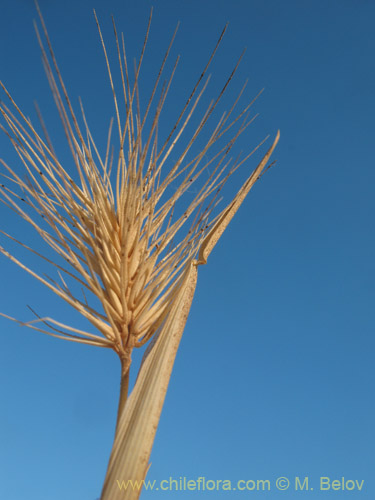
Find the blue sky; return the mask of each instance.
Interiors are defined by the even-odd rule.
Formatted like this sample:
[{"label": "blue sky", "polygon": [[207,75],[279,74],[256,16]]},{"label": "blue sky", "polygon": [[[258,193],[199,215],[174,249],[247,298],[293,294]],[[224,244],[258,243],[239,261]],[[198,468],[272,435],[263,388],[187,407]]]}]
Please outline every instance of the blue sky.
[{"label": "blue sky", "polygon": [[[170,106],[188,94],[227,20],[231,24],[212,68],[213,80],[207,91],[207,99],[220,88],[244,46],[247,50],[225,105],[248,77],[247,98],[265,88],[253,111],[260,114],[237,148],[251,148],[266,135],[281,130],[281,140],[274,156],[278,163],[256,185],[210,257],[208,265],[200,268],[198,287],[176,362],[152,453],[149,479],[160,481],[168,478],[249,480],[269,479],[271,492],[144,492],[142,498],[322,498],[329,497],[374,499],[374,335],[375,263],[374,198],[375,172],[373,156],[375,66],[375,3],[370,0],[290,1],[263,0],[108,1],[53,2],[39,1],[72,102],[82,96],[95,137],[104,141],[113,110],[111,94],[92,10],[96,9],[109,49],[113,47],[110,14],[114,14],[118,28],[125,33],[129,56],[138,56],[151,4],[155,3],[149,50],[143,69],[145,91],[178,20],[181,24],[171,56],[181,55]],[[0,414],[0,497],[9,500],[95,500],[99,495],[113,439],[119,380],[119,362],[111,352],[52,339],[0,320],[0,370],[2,410]],[[58,146],[63,139],[43,70],[32,21],[37,16],[32,2],[25,0],[2,0],[0,22],[0,77],[26,113],[34,119],[33,100],[37,100]],[[80,319],[34,280],[1,257],[0,311],[24,319],[30,318],[26,303],[51,316],[80,324]],[[0,209],[1,227],[30,243],[39,244],[32,230],[24,226],[4,207]],[[319,477],[365,481],[361,492],[319,491]],[[313,492],[277,491],[274,481],[279,477],[309,477]],[[228,201],[254,166],[256,158],[240,169],[224,193]],[[10,162],[17,161],[4,135],[0,137],[0,156]],[[29,265],[39,266],[35,257],[24,255]],[[22,252],[8,244],[21,257]]]}]

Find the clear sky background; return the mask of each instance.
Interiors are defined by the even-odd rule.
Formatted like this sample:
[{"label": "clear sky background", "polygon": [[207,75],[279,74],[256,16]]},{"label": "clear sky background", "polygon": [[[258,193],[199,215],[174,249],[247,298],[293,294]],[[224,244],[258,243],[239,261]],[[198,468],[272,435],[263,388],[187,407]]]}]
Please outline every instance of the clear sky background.
[{"label": "clear sky background", "polygon": [[[271,480],[271,492],[143,492],[143,499],[183,498],[266,498],[271,499],[374,498],[375,401],[374,397],[375,201],[374,127],[375,105],[375,1],[371,0],[188,0],[113,0],[39,1],[67,87],[75,105],[82,95],[94,136],[104,143],[109,120],[113,113],[111,94],[92,9],[96,8],[110,52],[114,48],[110,17],[113,12],[119,30],[125,33],[130,59],[139,54],[151,4],[155,6],[149,46],[142,74],[146,92],[177,22],[182,21],[170,59],[182,54],[171,97],[171,107],[188,95],[227,20],[230,26],[212,69],[213,79],[207,91],[207,103],[221,86],[244,46],[248,49],[228,95],[227,106],[248,76],[247,99],[266,89],[253,108],[260,115],[237,147],[250,149],[267,134],[281,130],[281,139],[274,157],[278,163],[256,185],[210,257],[208,265],[200,268],[198,288],[176,361],[152,454],[148,479],[186,478]],[[113,439],[119,384],[119,363],[114,353],[50,338],[0,319],[0,375],[1,385],[0,440],[0,498],[7,500],[95,500],[99,496]],[[64,141],[43,70],[32,21],[37,15],[31,0],[2,0],[0,12],[0,77],[29,116],[36,119],[32,100],[37,99],[58,149]],[[33,279],[1,257],[0,311],[29,320],[28,303],[42,313],[82,326],[81,320]],[[21,224],[4,206],[0,208],[1,227],[31,244],[40,245],[32,230]],[[319,477],[365,481],[361,492],[319,492]],[[273,482],[279,477],[309,477],[313,492],[277,491]],[[224,193],[228,201],[254,166],[258,155],[238,172]],[[0,157],[18,164],[4,135],[0,136]],[[0,239],[36,269],[40,262]]]}]

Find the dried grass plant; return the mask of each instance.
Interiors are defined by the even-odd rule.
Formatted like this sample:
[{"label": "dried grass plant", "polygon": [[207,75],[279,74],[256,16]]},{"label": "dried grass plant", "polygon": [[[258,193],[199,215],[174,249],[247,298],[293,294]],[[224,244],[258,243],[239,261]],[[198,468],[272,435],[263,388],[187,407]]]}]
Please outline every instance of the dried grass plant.
[{"label": "dried grass plant", "polygon": [[[61,164],[41,119],[43,134],[39,133],[22,111],[4,85],[0,84],[11,105],[1,102],[0,107],[3,122],[0,126],[13,145],[24,168],[24,175],[20,175],[2,159],[4,183],[0,186],[1,201],[34,228],[42,239],[57,255],[54,261],[6,233],[1,233],[56,268],[60,280],[55,280],[33,270],[0,246],[1,253],[37,279],[86,318],[92,327],[85,331],[52,318],[37,316],[27,323],[10,318],[30,328],[58,338],[110,349],[116,352],[121,362],[121,380],[117,422],[113,447],[101,496],[101,500],[137,499],[141,490],[119,490],[117,479],[143,480],[146,476],[152,446],[176,353],[195,291],[198,266],[206,263],[208,256],[253,185],[263,173],[279,138],[279,133],[261,161],[226,208],[214,215],[220,192],[227,180],[255,151],[233,161],[230,156],[235,142],[252,121],[249,112],[252,102],[236,112],[243,88],[230,109],[208,130],[208,121],[227,88],[238,66],[238,61],[219,95],[210,103],[192,133],[187,127],[208,84],[207,72],[224,34],[224,29],[188,99],[181,107],[179,116],[165,139],[159,140],[158,133],[159,121],[177,65],[177,59],[167,80],[161,85],[162,76],[175,34],[164,56],[149,100],[143,101],[139,94],[140,70],[150,29],[151,14],[140,58],[132,74],[128,66],[123,35],[119,36],[113,22],[122,91],[121,102],[116,92],[106,48],[98,21],[95,16],[106,63],[115,107],[115,125],[119,139],[116,151],[112,150],[112,121],[109,129],[105,156],[101,155],[90,132],[82,105],[80,119],[75,113],[60,72],[43,19],[38,8],[45,43],[36,24],[36,30],[46,71],[76,169],[74,174]],[[133,350],[148,343],[134,387],[128,397],[129,373]],[[183,213],[176,215],[182,195],[190,199]],[[195,154],[191,147],[204,136],[204,143]],[[186,144],[176,154],[176,147],[184,135]],[[84,290],[82,296],[75,293],[74,281]],[[92,298],[100,300],[101,309],[93,305]],[[192,196],[190,188],[193,184],[198,186]]]}]

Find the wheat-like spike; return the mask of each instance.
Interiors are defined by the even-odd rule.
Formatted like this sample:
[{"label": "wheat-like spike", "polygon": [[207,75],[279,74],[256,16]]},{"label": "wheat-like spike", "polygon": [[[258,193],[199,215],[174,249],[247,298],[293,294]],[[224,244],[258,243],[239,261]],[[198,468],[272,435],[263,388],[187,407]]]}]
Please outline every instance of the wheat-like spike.
[{"label": "wheat-like spike", "polygon": [[[228,110],[210,126],[214,113],[232,81],[244,54],[240,55],[218,94],[203,111],[200,119],[190,127],[210,83],[209,68],[227,30],[225,26],[193,88],[177,115],[177,119],[164,139],[160,140],[160,123],[179,60],[178,55],[166,79],[164,74],[177,31],[177,26],[163,55],[148,98],[144,100],[139,85],[142,65],[150,33],[152,9],[148,22],[140,55],[131,75],[123,34],[119,35],[112,17],[120,75],[121,99],[100,25],[95,10],[94,14],[113,98],[115,117],[109,124],[104,155],[100,150],[91,132],[81,99],[79,100],[80,116],[76,114],[61,74],[41,12],[37,6],[42,31],[35,27],[44,66],[75,168],[73,172],[60,162],[38,106],[36,110],[43,133],[43,138],[1,81],[0,86],[10,104],[0,101],[1,129],[9,139],[18,156],[23,174],[1,159],[3,183],[0,187],[0,201],[31,226],[56,255],[56,259],[50,258],[13,236],[1,231],[4,236],[55,268],[58,280],[33,270],[0,245],[0,253],[31,275],[79,312],[97,332],[93,333],[38,314],[30,308],[36,319],[26,322],[1,314],[22,325],[51,336],[85,344],[113,349],[121,359],[121,389],[116,436],[101,500],[117,500],[120,495],[114,483],[124,466],[133,479],[143,479],[174,358],[194,292],[198,265],[206,263],[209,254],[252,186],[268,168],[267,163],[277,143],[279,135],[232,202],[220,213],[215,215],[222,189],[230,177],[264,142],[233,160],[231,156],[235,143],[257,116],[250,118],[250,109],[260,93],[239,111],[237,109],[248,82],[243,85]],[[132,350],[146,344],[151,339],[131,397],[127,400]],[[129,489],[121,498],[136,499],[140,494]],[[194,146],[204,133],[206,138],[195,153]],[[118,142],[113,144],[113,122],[117,128]],[[83,296],[78,296],[73,283],[79,284]],[[99,308],[91,304],[94,297],[101,304]],[[172,161],[176,149],[184,141],[183,145]]]},{"label": "wheat-like spike", "polygon": [[[89,290],[101,300],[105,314],[117,340],[116,350],[120,349],[124,356],[140,336],[149,337],[141,326],[149,323],[144,318],[164,315],[164,310],[160,306],[168,295],[168,289],[178,277],[187,256],[196,254],[203,236],[195,237],[203,223],[196,211],[214,190],[218,192],[234,169],[222,178],[228,164],[224,161],[236,140],[250,123],[245,121],[219,152],[197,170],[200,163],[215,142],[241,119],[252,103],[227,125],[228,121],[243,91],[243,87],[228,113],[222,116],[201,152],[183,166],[187,154],[202,131],[234,75],[242,56],[239,59],[215,101],[210,104],[180,156],[161,183],[157,182],[163,167],[184,131],[201,99],[209,80],[198,90],[212,57],[201,75],[177,121],[175,138],[161,158],[162,152],[174,134],[169,136],[162,149],[155,153],[156,144],[153,137],[171,81],[161,95],[148,138],[144,144],[141,139],[143,128],[171,47],[167,49],[147,106],[145,116],[141,118],[139,107],[138,78],[150,27],[149,23],[139,63],[135,67],[135,79],[132,91],[129,87],[129,74],[124,50],[125,78],[122,67],[117,32],[114,26],[127,113],[126,126],[122,129],[115,89],[108,57],[98,20],[95,15],[113,93],[121,145],[118,167],[117,183],[122,181],[115,200],[108,173],[93,139],[81,103],[81,110],[86,132],[86,140],[81,132],[58,67],[44,23],[41,19],[49,50],[68,108],[64,104],[40,36],[37,30],[45,65],[73,155],[77,165],[81,186],[76,185],[61,165],[51,147],[42,140],[30,122],[17,106],[7,90],[3,87],[25,126],[2,104],[1,111],[10,130],[8,134],[17,150],[29,176],[26,182],[7,166],[10,176],[29,196],[27,202],[51,227],[55,236],[43,230],[17,203],[9,190],[2,190],[3,200],[9,204],[28,222],[32,224],[46,242],[80,274]],[[183,214],[173,222],[169,220],[165,231],[160,233],[167,217],[176,203],[214,160],[216,165]],[[162,255],[194,212],[197,218],[181,242],[170,250],[167,259]],[[185,171],[185,177],[169,200],[156,210],[169,185],[176,181]],[[127,168],[125,172],[122,150],[126,134],[131,134]],[[34,175],[33,170],[39,172],[42,167],[45,173],[41,180]],[[148,166],[145,162],[151,143],[153,148]],[[94,151],[103,172],[97,168],[93,155]],[[186,117],[177,131],[178,125],[186,111]],[[106,158],[108,158],[109,142],[108,138]],[[75,230],[70,229],[69,223],[73,223]],[[147,307],[145,296],[151,301]],[[133,110],[134,100],[136,107],[135,115]],[[68,112],[73,122],[71,127]]]}]

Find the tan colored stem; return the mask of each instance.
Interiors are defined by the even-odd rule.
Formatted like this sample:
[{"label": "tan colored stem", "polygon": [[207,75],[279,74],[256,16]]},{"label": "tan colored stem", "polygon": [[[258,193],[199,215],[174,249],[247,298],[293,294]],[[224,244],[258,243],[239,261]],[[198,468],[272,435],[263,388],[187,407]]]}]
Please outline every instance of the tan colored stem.
[{"label": "tan colored stem", "polygon": [[122,364],[121,371],[121,375],[120,392],[118,408],[116,426],[116,433],[118,428],[120,417],[123,411],[128,396],[129,382],[129,368],[124,368]]}]

